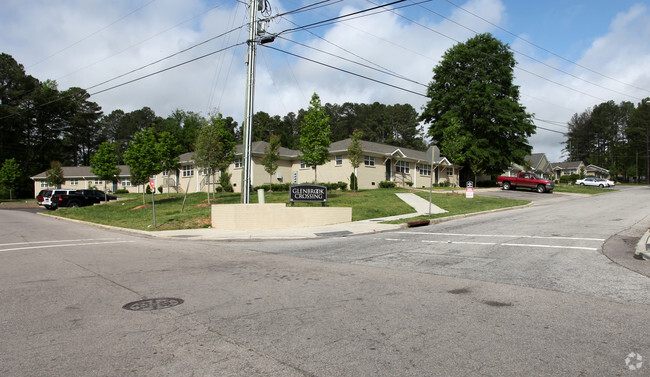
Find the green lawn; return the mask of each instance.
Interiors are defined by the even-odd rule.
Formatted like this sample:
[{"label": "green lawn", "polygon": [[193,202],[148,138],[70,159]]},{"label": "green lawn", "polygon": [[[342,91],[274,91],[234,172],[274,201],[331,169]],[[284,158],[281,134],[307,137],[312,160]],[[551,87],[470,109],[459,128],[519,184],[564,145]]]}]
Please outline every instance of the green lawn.
[{"label": "green lawn", "polygon": [[569,193],[586,194],[590,194],[590,195],[610,192],[616,188],[603,188],[588,186],[584,186],[572,184],[573,185],[561,184],[556,184],[554,191],[557,192]]},{"label": "green lawn", "polygon": [[[154,230],[151,195],[146,195],[144,205],[142,194],[119,195],[123,200],[106,204],[77,208],[61,208],[49,214],[113,226],[144,230]],[[348,191],[329,191],[327,206],[338,207],[353,207],[352,214],[353,221],[411,213],[413,209],[397,197],[394,193],[415,191],[404,189],[375,189],[356,192]],[[183,213],[180,213],[184,198],[182,194],[163,194],[155,196],[156,222],[156,230],[188,229],[193,228],[206,228],[210,226],[210,206],[207,202],[207,193],[197,193],[187,195]],[[433,203],[442,208],[448,210],[449,214],[426,216],[432,218],[520,205],[528,203],[523,201],[476,196],[472,199],[466,199],[462,193],[438,193],[433,196]],[[211,204],[231,204],[240,202],[240,194],[226,193],[218,193],[215,198],[211,198]],[[265,192],[266,203],[289,203],[289,192]],[[258,203],[257,193],[252,191],[250,203]],[[296,203],[296,206],[321,206],[316,203]],[[415,192],[419,195],[428,200],[428,192]]]}]

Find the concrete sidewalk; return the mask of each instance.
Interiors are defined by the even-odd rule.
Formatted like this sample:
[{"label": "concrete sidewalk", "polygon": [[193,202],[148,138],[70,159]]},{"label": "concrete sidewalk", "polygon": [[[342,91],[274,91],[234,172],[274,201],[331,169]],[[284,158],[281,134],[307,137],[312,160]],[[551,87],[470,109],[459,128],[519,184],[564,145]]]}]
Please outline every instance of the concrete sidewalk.
[{"label": "concrete sidewalk", "polygon": [[[204,240],[229,240],[282,239],[297,239],[327,237],[346,236],[358,234],[365,234],[398,229],[406,227],[406,224],[382,224],[382,222],[414,217],[429,214],[429,201],[424,199],[413,193],[397,193],[396,195],[412,207],[415,212],[406,214],[353,222],[314,227],[249,231],[242,231],[222,230],[209,228],[161,231],[136,231],[139,233],[166,238]],[[431,204],[431,214],[443,213],[448,211]]]}]

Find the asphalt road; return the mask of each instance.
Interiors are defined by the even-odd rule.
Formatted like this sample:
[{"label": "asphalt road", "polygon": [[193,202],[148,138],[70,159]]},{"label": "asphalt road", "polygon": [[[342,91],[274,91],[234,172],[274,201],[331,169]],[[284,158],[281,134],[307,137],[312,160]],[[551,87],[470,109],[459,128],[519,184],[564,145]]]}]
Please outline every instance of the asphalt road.
[{"label": "asphalt road", "polygon": [[[21,211],[0,210],[0,376],[236,376],[544,376],[548,375],[621,376],[650,375],[650,342],[648,320],[650,279],[618,263],[632,253],[634,241],[650,226],[650,188],[628,188],[594,197],[531,194],[540,198],[533,207],[467,218],[431,226],[371,235],[301,241],[234,243],[159,239],[102,229]],[[126,303],[152,298],[182,298],[182,304],[160,310],[136,311],[122,309]],[[158,305],[181,302],[157,300]]]}]

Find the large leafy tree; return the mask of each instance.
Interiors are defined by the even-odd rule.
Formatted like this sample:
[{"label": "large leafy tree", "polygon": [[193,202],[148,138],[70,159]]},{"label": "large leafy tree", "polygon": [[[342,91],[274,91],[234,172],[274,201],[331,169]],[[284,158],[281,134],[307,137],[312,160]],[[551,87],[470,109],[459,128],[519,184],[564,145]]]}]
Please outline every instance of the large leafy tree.
[{"label": "large leafy tree", "polygon": [[63,100],[67,103],[68,109],[67,113],[68,117],[66,126],[64,130],[64,137],[63,141],[64,145],[67,150],[67,159],[71,161],[73,165],[77,166],[82,165],[88,165],[90,161],[90,156],[94,154],[98,149],[99,145],[107,139],[102,132],[98,132],[97,121],[101,118],[102,114],[101,108],[97,103],[87,100],[91,97],[84,89],[73,87],[60,94]]},{"label": "large leafy tree", "polygon": [[13,199],[12,194],[18,184],[21,177],[21,169],[19,163],[15,161],[16,160],[12,158],[4,161],[0,170],[0,186],[2,186],[9,191],[10,200]]},{"label": "large leafy tree", "polygon": [[645,160],[642,157],[636,168],[637,171],[636,176],[645,175],[649,185],[650,183],[650,98],[647,98],[640,102],[630,116],[630,123],[626,133],[628,139],[630,143],[630,153],[639,156],[645,156]]},{"label": "large leafy tree", "polygon": [[536,131],[531,116],[519,102],[519,87],[513,84],[513,69],[516,64],[513,53],[509,50],[507,45],[487,33],[477,35],[464,43],[459,43],[447,51],[439,65],[435,67],[433,79],[428,88],[427,95],[430,99],[424,108],[420,119],[430,125],[429,134],[433,140],[441,145],[441,153],[446,155],[445,144],[445,131],[451,127],[459,128],[464,136],[472,136],[457,139],[453,144],[460,142],[464,143],[460,149],[465,162],[475,174],[497,174],[507,169],[511,163],[524,163],[524,157],[532,151],[527,139]]},{"label": "large leafy tree", "polygon": [[[229,165],[234,159],[236,143],[233,133],[229,126],[228,122],[223,118],[221,114],[211,115],[210,120],[205,122],[203,126],[199,131],[197,136],[195,152],[195,160],[202,169],[212,175],[219,170],[223,175]],[[208,189],[208,203],[210,199],[210,189]]]},{"label": "large leafy tree", "polygon": [[107,181],[115,182],[121,171],[117,164],[117,159],[114,146],[110,142],[105,142],[99,145],[98,150],[90,159],[91,172],[101,179],[104,183],[105,197],[106,195],[106,187]]},{"label": "large leafy tree", "polygon": [[329,122],[329,117],[325,114],[318,95],[314,93],[310,102],[310,105],[301,123],[300,132],[300,157],[307,166],[311,166],[314,170],[314,182],[317,182],[317,175],[316,168],[329,160],[329,152],[328,148],[331,143],[330,138],[331,132]]}]

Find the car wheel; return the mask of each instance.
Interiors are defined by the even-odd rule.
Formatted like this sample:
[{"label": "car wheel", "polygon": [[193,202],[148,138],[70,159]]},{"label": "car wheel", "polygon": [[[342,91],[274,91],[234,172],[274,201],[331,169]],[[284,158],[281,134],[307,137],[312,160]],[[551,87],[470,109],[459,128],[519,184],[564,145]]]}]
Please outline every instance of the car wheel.
[{"label": "car wheel", "polygon": [[599,185],[600,188],[604,188],[604,185],[602,184]]},{"label": "car wheel", "polygon": [[511,185],[509,181],[508,183],[507,180],[505,183],[504,181],[502,186],[504,190],[509,190],[511,189]]},{"label": "car wheel", "polygon": [[544,193],[546,190],[544,186],[542,185],[538,185],[537,188],[537,192],[540,193]]},{"label": "car wheel", "polygon": [[79,207],[79,203],[75,201],[73,201],[69,203],[69,207],[77,208]]},{"label": "car wheel", "polygon": [[580,183],[581,187],[582,186],[586,185],[584,183]]}]

